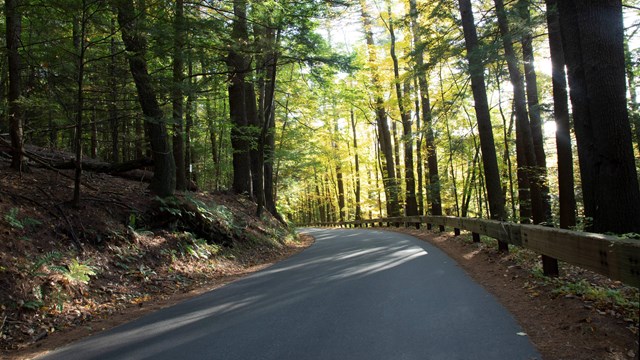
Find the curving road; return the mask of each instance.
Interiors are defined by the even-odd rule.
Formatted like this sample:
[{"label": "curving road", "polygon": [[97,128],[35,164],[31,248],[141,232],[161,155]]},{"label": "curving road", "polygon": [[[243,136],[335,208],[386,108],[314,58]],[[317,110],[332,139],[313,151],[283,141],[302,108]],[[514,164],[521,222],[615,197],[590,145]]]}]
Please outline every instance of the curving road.
[{"label": "curving road", "polygon": [[360,359],[364,360],[427,359],[541,359],[527,337],[518,335],[522,330],[509,313],[488,293],[468,277],[453,261],[433,246],[404,234],[372,230],[347,230],[303,229],[316,238],[316,243],[305,251],[265,270],[211,292],[81,341],[51,353],[42,359],[276,359]]}]

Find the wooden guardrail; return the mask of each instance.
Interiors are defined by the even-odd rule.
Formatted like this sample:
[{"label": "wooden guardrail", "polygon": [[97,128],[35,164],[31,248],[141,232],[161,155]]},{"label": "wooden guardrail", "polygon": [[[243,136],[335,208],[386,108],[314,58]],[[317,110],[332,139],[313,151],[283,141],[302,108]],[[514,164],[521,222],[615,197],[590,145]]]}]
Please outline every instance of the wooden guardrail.
[{"label": "wooden guardrail", "polygon": [[483,219],[442,216],[411,216],[363,220],[333,223],[321,223],[309,224],[313,226],[368,227],[373,226],[405,226],[427,224],[428,229],[435,225],[443,232],[446,227],[453,228],[456,235],[460,235],[460,229],[472,232],[474,241],[479,241],[482,234],[503,242],[532,250],[539,254],[554,258],[605,275],[612,279],[621,281],[629,285],[640,287],[640,240],[626,239],[613,236],[592,233],[572,231],[536,225],[527,225]]}]

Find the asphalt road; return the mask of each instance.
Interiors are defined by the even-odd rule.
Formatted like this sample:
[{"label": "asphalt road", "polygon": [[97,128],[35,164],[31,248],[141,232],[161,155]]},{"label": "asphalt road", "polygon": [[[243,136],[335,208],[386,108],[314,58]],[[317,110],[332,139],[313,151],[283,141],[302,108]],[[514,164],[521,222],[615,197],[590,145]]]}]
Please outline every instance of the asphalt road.
[{"label": "asphalt road", "polygon": [[307,250],[267,269],[208,293],[73,344],[49,354],[44,359],[195,359],[355,359],[369,360],[422,359],[540,359],[540,356],[513,318],[493,297],[473,281],[449,258],[436,248],[407,235],[375,230],[332,230],[304,229],[316,237],[316,243]]}]

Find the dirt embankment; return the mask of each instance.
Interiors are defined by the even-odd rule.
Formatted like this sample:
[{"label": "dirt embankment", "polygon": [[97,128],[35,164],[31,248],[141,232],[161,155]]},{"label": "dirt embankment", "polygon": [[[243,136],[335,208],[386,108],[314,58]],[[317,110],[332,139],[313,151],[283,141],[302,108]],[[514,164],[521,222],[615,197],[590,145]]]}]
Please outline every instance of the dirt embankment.
[{"label": "dirt embankment", "polygon": [[259,270],[308,246],[313,240],[307,237],[300,239],[271,216],[255,217],[255,203],[246,198],[226,193],[185,193],[168,200],[160,200],[146,190],[147,184],[109,175],[85,173],[81,205],[73,208],[68,203],[73,191],[72,181],[51,170],[36,168],[22,174],[6,169],[6,163],[0,174],[0,274],[0,358],[30,358],[37,354],[209,290],[249,273]]}]

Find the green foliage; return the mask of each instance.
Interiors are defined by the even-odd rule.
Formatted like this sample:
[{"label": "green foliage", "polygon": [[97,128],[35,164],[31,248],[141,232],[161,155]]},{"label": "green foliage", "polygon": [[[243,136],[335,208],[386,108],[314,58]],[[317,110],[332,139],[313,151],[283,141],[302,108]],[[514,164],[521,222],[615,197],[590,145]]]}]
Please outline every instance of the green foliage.
[{"label": "green foliage", "polygon": [[18,208],[11,208],[7,214],[5,214],[4,219],[10,226],[16,229],[23,229],[26,227],[39,225],[42,223],[35,219],[29,217],[25,217],[21,220],[18,218],[19,210]]},{"label": "green foliage", "polygon": [[[237,220],[231,210],[225,206],[216,204],[215,203],[207,204],[200,200],[187,196],[186,200],[195,206],[199,215],[203,217],[207,222],[219,225],[221,229],[230,234],[240,235],[243,231],[243,227],[238,224]],[[192,216],[195,214],[188,214]]]},{"label": "green foliage", "polygon": [[61,259],[64,255],[61,253],[56,251],[52,251],[45,254],[36,260],[32,266],[29,272],[31,276],[43,276],[47,274],[42,272],[41,271],[43,267],[47,267],[51,265],[56,261]]},{"label": "green foliage", "polygon": [[47,276],[52,272],[61,274],[65,280],[72,284],[87,284],[90,280],[90,276],[96,276],[95,268],[81,263],[76,259],[74,258],[69,261],[67,265],[60,265],[54,264],[63,258],[64,254],[57,252],[49,252],[36,260],[30,270],[30,276]]},{"label": "green foliage", "polygon": [[199,259],[207,259],[219,253],[222,247],[214,244],[209,244],[206,240],[195,237],[193,234],[186,232],[180,235],[181,240],[178,243],[178,251],[182,257],[189,256]]},{"label": "green foliage", "polygon": [[90,276],[95,276],[96,273],[94,268],[85,264],[79,263],[77,259],[72,259],[67,266],[67,267],[63,269],[62,274],[70,283],[76,283],[87,284],[90,280]]},{"label": "green foliage", "polygon": [[136,219],[137,221],[136,215],[135,213],[131,213],[129,216],[128,220],[128,224],[129,228],[134,229],[136,228]]},{"label": "green foliage", "polygon": [[619,235],[616,235],[624,239],[631,239],[640,240],[640,234],[638,233],[633,232],[631,233],[627,233]]},{"label": "green foliage", "polygon": [[182,217],[182,212],[179,206],[179,201],[176,197],[170,196],[172,197],[167,197],[163,198],[159,197],[155,197],[155,200],[160,203],[160,208],[159,206],[160,211],[168,213],[176,217]]},{"label": "green foliage", "polygon": [[127,270],[130,268],[127,264],[138,261],[140,259],[145,255],[145,252],[138,246],[134,243],[126,243],[124,246],[109,245],[108,248],[114,255],[118,259],[115,263],[115,265]]},{"label": "green foliage", "polygon": [[607,288],[594,285],[583,279],[575,282],[561,282],[556,289],[552,292],[557,295],[571,295],[580,297],[585,300],[592,301],[600,305],[612,304],[627,309],[638,309],[640,305],[639,301],[634,301],[625,296],[620,289]]},{"label": "green foliage", "polygon": [[143,264],[140,264],[137,269],[137,272],[140,277],[144,282],[148,282],[150,281],[152,276],[158,274],[149,267]]}]

